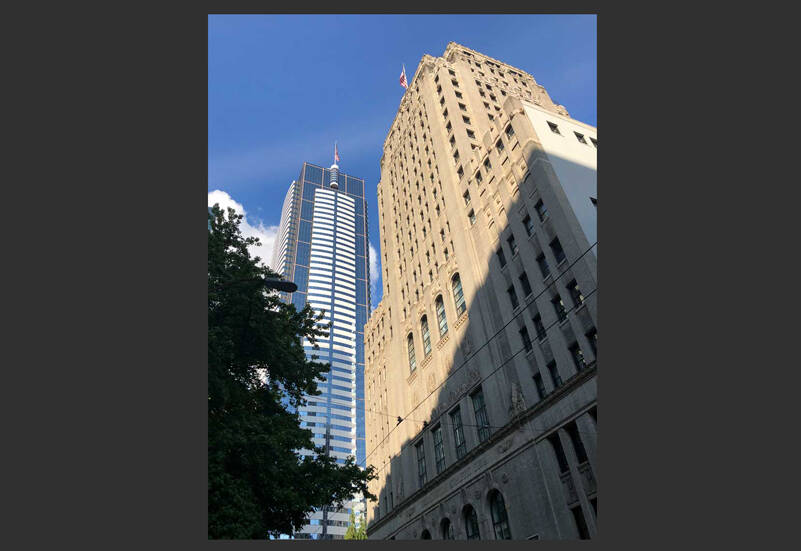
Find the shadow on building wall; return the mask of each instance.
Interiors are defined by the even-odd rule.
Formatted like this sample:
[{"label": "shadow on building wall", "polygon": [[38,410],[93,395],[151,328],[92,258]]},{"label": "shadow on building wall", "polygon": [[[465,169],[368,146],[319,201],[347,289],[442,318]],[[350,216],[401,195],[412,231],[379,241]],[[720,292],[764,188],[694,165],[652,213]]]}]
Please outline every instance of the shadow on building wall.
[{"label": "shadow on building wall", "polygon": [[[586,238],[587,205],[596,210],[595,170],[559,158],[578,178],[560,185],[555,170],[556,158],[547,155],[530,139],[515,158],[511,181],[461,184],[458,195],[470,191],[470,203],[446,206],[451,233],[472,233],[472,239],[452,238],[455,253],[428,278],[434,262],[422,266],[424,282],[420,307],[407,314],[404,333],[396,332],[384,348],[406,351],[408,334],[413,336],[417,367],[412,372],[405,355],[384,353],[386,363],[392,357],[403,358],[403,365],[387,365],[387,371],[405,375],[406,381],[393,380],[394,390],[405,396],[403,411],[382,412],[366,401],[368,422],[382,422],[389,433],[367,443],[368,460],[380,472],[372,490],[380,499],[370,504],[368,537],[380,539],[558,539],[592,538],[597,534],[597,359],[597,245]],[[400,443],[401,453],[393,456],[376,446],[383,441]],[[423,316],[430,332],[430,353],[424,341]],[[441,245],[436,224],[433,232],[438,252]],[[441,312],[444,305],[445,321],[440,331]],[[464,311],[460,305],[459,285],[464,298]],[[576,208],[585,213],[579,223]]]}]

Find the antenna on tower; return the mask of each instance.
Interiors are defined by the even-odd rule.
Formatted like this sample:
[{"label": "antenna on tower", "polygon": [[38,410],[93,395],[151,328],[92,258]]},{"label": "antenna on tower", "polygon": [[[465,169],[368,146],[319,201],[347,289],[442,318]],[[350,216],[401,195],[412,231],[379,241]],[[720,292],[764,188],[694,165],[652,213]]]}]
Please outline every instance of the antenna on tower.
[{"label": "antenna on tower", "polygon": [[337,182],[338,174],[338,167],[337,163],[340,159],[338,153],[337,143],[335,140],[334,159],[334,164],[331,165],[330,170],[331,177],[330,178],[330,187],[335,190],[338,189],[338,180]]}]

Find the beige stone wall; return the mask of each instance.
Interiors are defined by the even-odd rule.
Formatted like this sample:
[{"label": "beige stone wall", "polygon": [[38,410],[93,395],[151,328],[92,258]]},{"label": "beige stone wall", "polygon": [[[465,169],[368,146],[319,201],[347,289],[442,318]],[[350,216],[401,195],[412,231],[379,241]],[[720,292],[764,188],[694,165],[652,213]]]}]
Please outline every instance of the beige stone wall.
[{"label": "beige stone wall", "polygon": [[[379,478],[371,484],[371,491],[381,497],[379,506],[368,502],[368,523],[376,523],[418,490],[417,467],[413,446],[423,430],[423,422],[436,423],[442,414],[461,402],[465,423],[475,423],[464,393],[509,355],[510,342],[516,335],[518,326],[513,326],[449,380],[447,375],[494,335],[504,318],[498,302],[506,290],[490,277],[491,261],[504,229],[530,211],[534,178],[554,179],[545,150],[523,112],[523,100],[564,117],[570,117],[562,106],[555,105],[530,74],[451,42],[442,57],[423,56],[407,89],[384,144],[378,195],[383,297],[365,327],[365,391],[367,463],[379,469]],[[483,387],[493,425],[505,426],[515,409],[515,391],[529,397],[535,391],[525,362],[513,362]],[[451,282],[458,273],[468,310],[457,315]],[[449,332],[440,339],[435,302],[442,295]],[[428,319],[431,351],[426,356],[420,324],[423,315]],[[410,371],[407,338],[412,334],[417,368]],[[534,257],[524,259],[529,274],[536,270]],[[478,446],[471,431],[467,439],[469,449]],[[591,286],[587,276],[581,275],[582,284]],[[590,315],[597,316],[593,302]],[[406,418],[398,425],[397,415]]]}]

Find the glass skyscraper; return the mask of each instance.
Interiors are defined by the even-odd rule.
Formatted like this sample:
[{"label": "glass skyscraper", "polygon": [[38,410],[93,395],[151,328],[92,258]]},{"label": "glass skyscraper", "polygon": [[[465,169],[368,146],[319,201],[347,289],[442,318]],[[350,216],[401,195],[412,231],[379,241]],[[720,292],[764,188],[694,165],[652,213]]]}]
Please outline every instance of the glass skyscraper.
[{"label": "glass skyscraper", "polygon": [[[369,283],[367,212],[363,180],[340,172],[336,164],[328,169],[305,162],[298,180],[291,184],[284,202],[272,266],[287,279],[295,282],[299,288],[292,294],[284,293],[281,298],[301,309],[307,302],[316,310],[325,310],[325,316],[321,323],[332,323],[328,338],[317,339],[319,350],[314,350],[306,339],[303,344],[308,356],[317,355],[318,361],[331,363],[331,370],[318,386],[321,395],[308,397],[306,406],[299,408],[301,425],[314,433],[313,442],[342,464],[348,456],[355,456],[358,464],[364,466],[365,455],[364,370],[364,326],[368,317]],[[345,535],[350,509],[365,510],[361,495],[355,500],[340,508],[331,506],[315,512],[309,518],[309,522],[296,537],[340,539]],[[300,454],[312,454],[310,450],[301,450]]]}]

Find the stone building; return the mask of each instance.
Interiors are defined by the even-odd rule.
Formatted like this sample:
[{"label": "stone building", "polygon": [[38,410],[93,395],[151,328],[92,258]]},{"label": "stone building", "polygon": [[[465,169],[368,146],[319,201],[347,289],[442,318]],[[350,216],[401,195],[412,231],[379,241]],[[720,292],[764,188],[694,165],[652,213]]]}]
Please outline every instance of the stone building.
[{"label": "stone building", "polygon": [[597,366],[596,129],[571,118],[529,74],[456,43],[449,43],[442,57],[424,56],[410,81],[383,147],[378,197],[383,297],[365,327],[366,442],[367,460],[379,472],[370,489],[380,500],[368,504],[368,536],[372,539],[558,539],[593,538],[597,533]]}]

